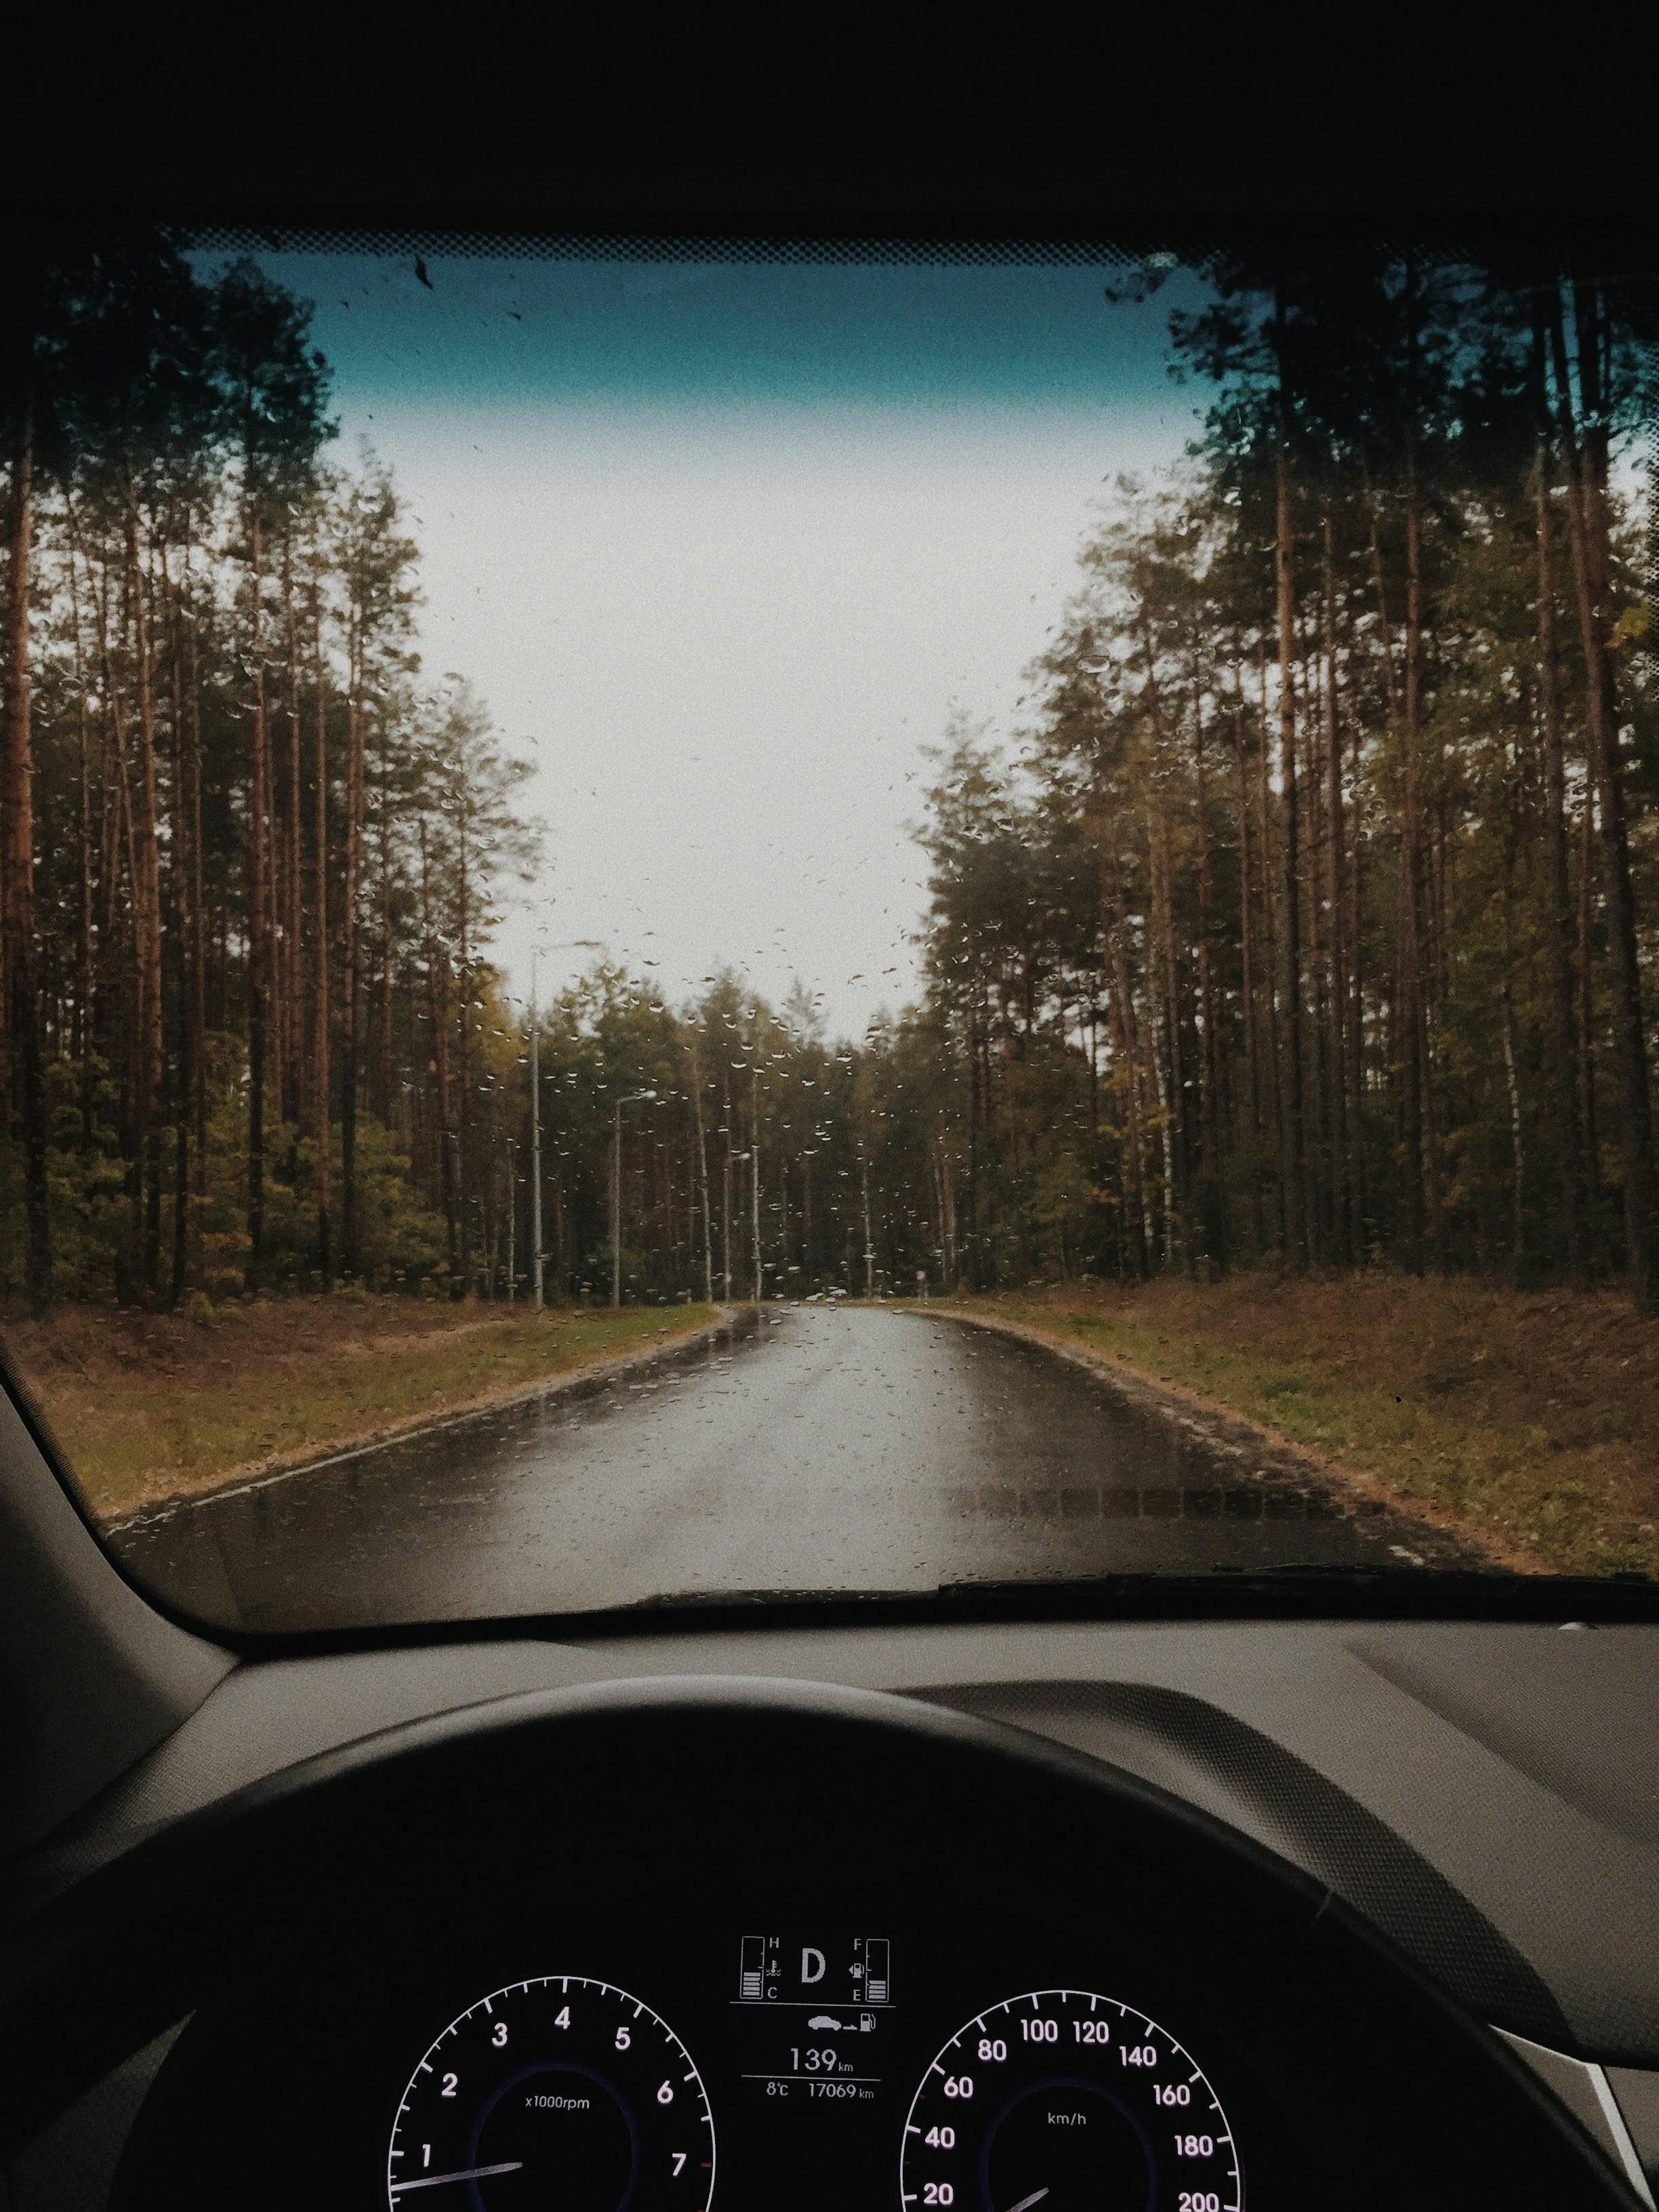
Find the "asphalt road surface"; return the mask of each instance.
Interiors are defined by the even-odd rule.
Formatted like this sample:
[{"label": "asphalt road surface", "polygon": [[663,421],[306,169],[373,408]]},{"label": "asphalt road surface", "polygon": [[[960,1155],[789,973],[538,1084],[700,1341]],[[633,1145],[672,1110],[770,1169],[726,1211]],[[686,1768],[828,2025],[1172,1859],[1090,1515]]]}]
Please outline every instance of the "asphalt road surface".
[{"label": "asphalt road surface", "polygon": [[1204,1435],[1175,1407],[1133,1402],[1108,1381],[1030,1344],[914,1311],[794,1307],[766,1316],[752,1336],[584,1392],[515,1405],[137,1518],[111,1537],[138,1576],[189,1611],[229,1626],[292,1629],[586,1610],[689,1593],[933,1591],[939,1583],[1295,1563],[1477,1565],[1469,1549],[1442,1532],[1262,1461],[1259,1449]]}]

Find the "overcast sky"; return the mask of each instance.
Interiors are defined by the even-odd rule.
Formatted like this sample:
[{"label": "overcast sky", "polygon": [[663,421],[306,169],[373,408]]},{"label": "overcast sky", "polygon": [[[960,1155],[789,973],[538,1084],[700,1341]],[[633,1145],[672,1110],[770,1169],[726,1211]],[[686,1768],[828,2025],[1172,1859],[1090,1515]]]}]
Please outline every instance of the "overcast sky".
[{"label": "overcast sky", "polygon": [[907,833],[927,772],[917,748],[939,738],[953,707],[1006,731],[1025,668],[1069,594],[1091,505],[1121,471],[1144,472],[1179,457],[1202,398],[1165,372],[1170,291],[1139,308],[1110,303],[1109,268],[595,263],[426,257],[423,284],[410,258],[263,253],[270,273],[314,302],[316,337],[333,368],[342,460],[367,436],[396,474],[422,545],[423,664],[471,678],[507,738],[538,764],[526,803],[549,826],[546,870],[501,929],[497,948],[520,994],[538,938],[549,990],[593,957],[550,947],[592,938],[657,978],[674,1001],[725,963],[778,1000],[797,976],[822,994],[831,1033],[850,1035],[915,993],[912,933],[926,905],[921,857]]}]

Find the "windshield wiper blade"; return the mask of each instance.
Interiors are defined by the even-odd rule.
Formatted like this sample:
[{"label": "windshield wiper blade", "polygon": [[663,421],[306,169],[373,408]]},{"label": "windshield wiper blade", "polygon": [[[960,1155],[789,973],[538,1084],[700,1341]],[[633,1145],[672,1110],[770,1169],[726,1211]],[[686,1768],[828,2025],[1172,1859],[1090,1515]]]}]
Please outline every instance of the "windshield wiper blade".
[{"label": "windshield wiper blade", "polygon": [[[981,1620],[996,1622],[1222,1620],[1237,1618],[1497,1620],[1544,1623],[1645,1621],[1659,1619],[1659,1581],[1626,1574],[1592,1577],[1520,1574],[1500,1568],[1429,1569],[1392,1561],[1358,1565],[1278,1561],[1066,1577],[962,1577],[929,1586],[868,1588],[806,1587],[659,1593],[621,1605],[540,1616],[561,1633],[623,1634],[651,1629],[706,1631],[723,1620],[732,1627],[897,1626]],[[521,1632],[521,1615],[502,1624]]]}]

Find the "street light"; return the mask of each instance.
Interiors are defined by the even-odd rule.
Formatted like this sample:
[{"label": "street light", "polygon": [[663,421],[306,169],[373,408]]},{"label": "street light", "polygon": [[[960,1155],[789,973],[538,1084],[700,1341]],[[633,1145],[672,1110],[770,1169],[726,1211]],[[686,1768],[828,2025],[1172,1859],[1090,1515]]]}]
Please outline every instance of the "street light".
[{"label": "street light", "polygon": [[657,1099],[654,1089],[646,1089],[615,1101],[613,1117],[613,1139],[611,1185],[611,1239],[612,1256],[612,1309],[620,1308],[621,1113],[623,1106]]}]

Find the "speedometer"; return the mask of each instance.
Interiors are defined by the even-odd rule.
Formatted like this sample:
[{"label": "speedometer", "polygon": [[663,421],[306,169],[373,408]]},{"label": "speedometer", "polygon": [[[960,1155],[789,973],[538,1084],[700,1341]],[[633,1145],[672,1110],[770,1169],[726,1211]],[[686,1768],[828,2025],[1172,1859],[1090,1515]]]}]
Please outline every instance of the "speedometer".
[{"label": "speedometer", "polygon": [[677,2034],[641,2001],[605,1983],[574,1975],[528,1979],[495,1990],[449,2023],[421,2059],[399,2104],[388,2157],[387,2192],[391,2209],[510,2212],[546,2206],[573,2212],[706,2212],[714,2180],[714,2130],[701,2076]]},{"label": "speedometer", "polygon": [[1124,2002],[1091,1992],[1054,1989],[1022,1994],[980,2013],[950,2039],[929,2067],[908,2112],[900,2163],[903,2206],[952,2208],[962,2212],[1097,2212],[1107,2205],[1129,2212],[1242,2212],[1243,2185],[1237,2146],[1218,2096],[1188,2052],[1158,2023]]}]

